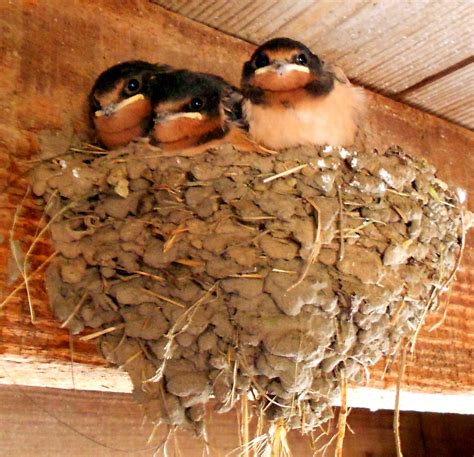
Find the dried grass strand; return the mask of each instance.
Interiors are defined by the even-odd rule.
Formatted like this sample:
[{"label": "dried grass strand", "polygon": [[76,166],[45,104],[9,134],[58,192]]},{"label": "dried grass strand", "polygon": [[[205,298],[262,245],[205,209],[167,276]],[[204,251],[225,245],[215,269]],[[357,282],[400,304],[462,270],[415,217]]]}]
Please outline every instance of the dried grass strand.
[{"label": "dried grass strand", "polygon": [[194,303],[185,311],[178,318],[165,336],[168,340],[164,350],[164,357],[161,365],[157,370],[154,376],[144,381],[145,382],[157,382],[161,380],[163,376],[167,361],[171,358],[172,352],[172,346],[175,338],[187,329],[191,323],[195,314],[199,308],[208,298],[218,286],[219,282],[217,281]]},{"label": "dried grass strand", "polygon": [[123,329],[125,326],[125,324],[120,324],[118,325],[112,326],[82,337],[81,336],[80,341],[84,341],[83,342],[91,340],[106,334],[114,332],[114,331]]},{"label": "dried grass strand", "polygon": [[394,413],[393,426],[395,441],[396,449],[396,453],[397,457],[403,457],[400,434],[400,402],[401,384],[405,371],[407,350],[408,344],[405,344],[402,354],[397,382],[396,387],[395,406]]},{"label": "dried grass strand", "polygon": [[158,293],[145,288],[140,288],[142,291],[150,295],[160,299],[168,303],[172,304],[181,308],[185,308],[187,307],[183,304],[177,301]]},{"label": "dried grass strand", "polygon": [[149,278],[156,280],[160,282],[165,282],[165,278],[158,275],[138,270],[134,270],[130,271],[124,268],[118,267],[116,265],[115,269],[121,271],[132,274],[134,274]]},{"label": "dried grass strand", "polygon": [[448,292],[446,304],[442,315],[440,319],[434,324],[429,328],[428,332],[432,332],[436,330],[445,322],[447,315],[448,309],[450,304],[452,291],[451,287]]},{"label": "dried grass strand", "polygon": [[311,266],[316,260],[319,254],[322,245],[321,240],[321,213],[319,208],[313,200],[309,199],[305,199],[309,202],[316,212],[317,216],[317,220],[315,237],[310,255],[309,255],[304,268],[300,276],[296,282],[287,289],[287,293],[288,292],[295,288],[303,282],[307,275]]},{"label": "dried grass strand", "polygon": [[284,177],[299,171],[306,167],[309,164],[301,164],[301,165],[294,167],[282,172],[263,179],[263,183],[267,183],[282,177]]},{"label": "dried grass strand", "polygon": [[70,362],[70,368],[71,376],[72,388],[75,392],[76,390],[75,381],[74,362],[75,362],[74,357],[74,341],[72,336],[70,332],[69,334],[69,342]]},{"label": "dried grass strand", "polygon": [[347,408],[347,381],[344,370],[340,370],[341,405],[338,418],[337,433],[337,439],[336,444],[335,457],[343,457],[343,445],[344,441],[347,422],[348,411]]},{"label": "dried grass strand", "polygon": [[[58,255],[58,251],[55,251],[35,269],[32,273],[27,276],[27,279],[30,280],[37,274],[57,255]],[[6,298],[0,303],[0,310],[26,285],[24,280],[17,286],[16,286],[14,290],[10,292]]]},{"label": "dried grass strand", "polygon": [[78,312],[88,297],[88,291],[85,291],[72,311],[65,321],[61,324],[60,328],[65,328],[70,322]]},{"label": "dried grass strand", "polygon": [[[38,232],[38,228],[35,234],[34,238],[27,251],[22,262],[19,260],[14,251],[15,260],[20,271],[23,277],[25,290],[26,289],[31,322],[36,323],[36,315],[34,309],[29,283],[29,279],[30,275],[28,273],[29,260],[37,244],[43,237],[53,222],[61,215],[70,209],[76,202],[72,202],[62,208],[50,218],[47,224]],[[23,208],[23,204],[30,191],[29,187],[24,196],[20,205],[16,209],[11,230],[10,231],[10,241],[13,242],[13,237],[20,210]],[[56,190],[50,198],[43,213],[38,226],[39,227],[44,219],[47,209],[50,206],[52,199],[57,195]]]},{"label": "dried grass strand", "polygon": [[343,232],[344,224],[343,207],[343,203],[341,189],[339,185],[337,188],[337,194],[339,206],[339,226],[340,242],[340,246],[338,258],[339,261],[342,261],[344,257],[344,241]]},{"label": "dried grass strand", "polygon": [[436,298],[441,296],[447,287],[449,287],[454,279],[462,260],[466,242],[466,236],[467,230],[465,225],[464,210],[461,206],[460,210],[461,230],[461,236],[460,249],[454,266],[448,277],[440,284],[433,286],[433,290],[429,299],[424,309],[411,341],[411,353],[414,353],[417,338],[425,320],[427,314],[430,309],[433,302]]},{"label": "dried grass strand", "polygon": [[288,443],[287,436],[287,427],[283,419],[279,419],[271,425],[268,434],[269,434],[270,448],[270,457],[292,457],[292,453]]},{"label": "dried grass strand", "polygon": [[237,357],[239,358],[239,362],[240,366],[244,369],[251,382],[254,386],[260,395],[268,401],[268,405],[272,404],[278,406],[282,408],[289,408],[289,405],[284,405],[276,401],[267,395],[266,391],[258,383],[255,378],[251,371],[249,364],[247,362],[246,356],[242,353],[237,353]]},{"label": "dried grass strand", "polygon": [[[9,233],[10,248],[12,252],[15,263],[23,279],[25,289],[26,289],[27,298],[30,314],[31,323],[35,323],[36,317],[32,302],[32,299],[29,285],[28,276],[28,266],[26,256],[22,259],[19,250],[20,250],[15,243],[14,235],[16,227],[20,213],[24,206],[24,203],[30,192],[30,187],[28,187],[20,203],[16,208],[13,218],[12,227]],[[43,214],[46,212],[44,210]],[[37,231],[35,235],[36,238]]]}]

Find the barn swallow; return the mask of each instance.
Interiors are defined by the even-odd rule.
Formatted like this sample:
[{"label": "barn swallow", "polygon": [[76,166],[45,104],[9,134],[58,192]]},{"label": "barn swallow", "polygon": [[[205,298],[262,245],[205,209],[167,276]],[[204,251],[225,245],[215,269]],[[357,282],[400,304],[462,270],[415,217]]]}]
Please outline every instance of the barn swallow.
[{"label": "barn swallow", "polygon": [[160,79],[160,91],[155,91],[153,100],[154,124],[150,133],[150,139],[151,143],[161,148],[167,155],[184,155],[189,156],[201,153],[210,148],[227,143],[231,143],[238,149],[246,151],[269,152],[265,149],[261,148],[250,139],[247,131],[248,125],[243,117],[242,108],[243,95],[237,89],[218,76],[186,70],[176,70]]},{"label": "barn swallow", "polygon": [[96,131],[97,136],[101,143],[109,149],[124,145],[137,138],[146,135],[151,126],[152,116],[151,93],[151,83],[154,82],[153,87],[157,91],[159,75],[172,69],[168,66],[152,64],[144,61],[135,60],[115,65],[105,71],[97,78],[89,96],[89,114]]},{"label": "barn swallow", "polygon": [[250,134],[255,141],[273,149],[280,149],[306,144],[325,145],[347,145],[353,143],[359,118],[365,106],[365,97],[363,89],[352,85],[342,71],[323,62],[302,43],[286,38],[275,38],[265,43],[257,49],[243,67],[241,86],[246,100],[243,105],[244,114],[249,124]]}]

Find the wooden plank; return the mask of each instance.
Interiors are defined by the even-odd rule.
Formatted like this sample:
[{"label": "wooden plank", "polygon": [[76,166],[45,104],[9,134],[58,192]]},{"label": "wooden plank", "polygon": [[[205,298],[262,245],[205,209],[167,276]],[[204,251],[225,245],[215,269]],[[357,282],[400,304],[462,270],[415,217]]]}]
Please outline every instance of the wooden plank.
[{"label": "wooden plank", "polygon": [[[26,456],[49,457],[55,455],[63,455],[65,448],[76,457],[99,455],[103,457],[122,455],[151,456],[153,447],[146,442],[151,431],[151,425],[143,422],[141,410],[134,402],[130,395],[109,393],[69,391],[54,389],[22,388],[14,386],[0,386],[0,420],[3,425],[0,429],[0,456]],[[474,446],[474,416],[408,413],[401,413],[401,436],[404,455],[422,457],[457,457],[469,455]],[[362,409],[354,409],[349,416],[349,424],[354,433],[347,432],[344,449],[350,457],[390,457],[396,455],[392,427],[392,411],[380,411],[375,413]],[[209,415],[208,431],[212,456],[219,457],[238,446],[237,422],[235,413],[219,415],[217,421]],[[182,455],[190,457],[202,455],[202,443],[187,433],[179,433],[178,441]],[[289,441],[294,457],[309,455],[308,437],[302,438],[297,434],[290,432]],[[159,430],[154,445],[163,435],[165,430]],[[327,455],[333,455],[333,449],[329,448]]]},{"label": "wooden plank", "polygon": [[[0,457],[33,455],[43,457],[63,454],[65,448],[76,457],[99,455],[103,457],[121,455],[152,456],[152,446],[145,443],[151,431],[151,424],[143,424],[140,408],[133,401],[130,395],[92,392],[77,392],[54,389],[19,388],[14,386],[1,386],[0,391],[0,421],[4,424],[0,429]],[[401,438],[405,456],[430,457],[467,456],[472,449],[474,417],[410,413],[401,413]],[[354,433],[347,432],[344,449],[350,457],[388,457],[395,456],[392,422],[393,413],[389,411],[380,411],[376,413],[361,409],[352,411],[349,417],[349,424]],[[221,457],[238,446],[238,427],[235,412],[216,417],[209,416],[207,428],[212,457]],[[187,433],[179,433],[178,438],[181,455],[192,457],[202,455],[202,443]],[[289,441],[294,457],[310,456],[309,437],[302,438],[296,433],[289,433]],[[158,430],[156,443],[164,435],[164,430]],[[330,447],[326,455],[334,455],[334,449]]]},{"label": "wooden plank", "polygon": [[[0,94],[0,136],[0,186],[6,190],[0,194],[0,278],[1,296],[5,296],[12,287],[9,282],[12,278],[9,238],[16,207],[21,202],[27,184],[23,174],[30,165],[27,161],[37,152],[44,129],[61,129],[66,140],[72,129],[84,132],[86,128],[85,115],[86,95],[97,74],[106,67],[120,60],[142,58],[218,73],[234,83],[238,82],[241,66],[255,47],[249,44],[168,12],[155,5],[136,1],[76,0],[65,8],[62,0],[51,0],[47,3],[31,1],[0,4],[1,26],[4,31],[0,67],[4,79]],[[474,162],[470,156],[474,143],[473,133],[378,95],[369,93],[370,107],[364,130],[367,146],[381,148],[398,143],[408,152],[426,157],[439,168],[441,178],[473,191]],[[472,283],[474,262],[473,239],[470,235],[462,270],[451,296],[451,305],[445,324],[434,333],[422,332],[419,339],[416,364],[410,361],[407,368],[406,385],[414,392],[466,393],[472,391],[473,379],[472,339],[474,316]],[[50,360],[68,362],[71,356],[68,334],[51,319],[41,277],[31,282],[33,301],[37,314],[37,325],[31,325],[24,293],[17,297],[2,309],[0,316],[0,352],[5,360],[15,357],[33,357],[42,362]],[[34,221],[41,216],[32,199],[26,198],[14,235],[26,248],[35,230]],[[96,353],[94,344],[74,341],[74,363],[101,366],[105,364]],[[373,371],[371,386],[379,388],[393,386],[394,374],[380,381],[381,365]],[[47,241],[38,243],[33,260],[38,264],[45,260],[50,252]],[[100,16],[100,27],[91,27]],[[428,324],[434,323],[440,316],[428,319]]]},{"label": "wooden plank", "polygon": [[[51,388],[120,393],[130,393],[132,389],[131,381],[126,373],[113,367],[94,366],[90,364],[43,360],[33,357],[5,355],[0,358],[0,385],[15,385],[33,387],[42,387],[47,386]],[[400,410],[405,411],[434,412],[443,413],[474,414],[474,395],[470,392],[429,392],[426,388],[421,395],[418,390],[412,391],[403,390],[400,401]],[[351,386],[348,395],[348,404],[355,408],[365,408],[373,411],[393,409],[395,404],[395,386],[388,384],[387,388],[383,389],[379,379],[375,378],[369,386]],[[337,398],[333,406],[340,406],[340,402]],[[380,375],[379,370],[375,370],[375,376]]]},{"label": "wooden plank", "polygon": [[423,437],[426,456],[448,456],[457,457],[473,455],[474,445],[474,416],[469,417],[458,415],[423,414],[419,416],[420,420],[420,425],[423,432]]},{"label": "wooden plank", "polygon": [[[222,31],[258,44],[276,36],[289,36],[304,42],[330,61],[338,62],[350,75],[366,85],[388,94],[394,94],[472,55],[473,47],[470,37],[474,8],[472,2],[443,0],[432,2],[408,2],[353,0],[349,2],[336,2],[329,0],[310,1],[302,0],[292,2],[268,0],[253,2],[231,2],[224,0],[211,0],[188,2],[169,0],[151,0],[164,7]],[[458,93],[458,98],[462,98],[462,93]]]},{"label": "wooden plank", "polygon": [[453,121],[472,129],[474,128],[474,63],[468,65],[418,89],[409,92],[399,99],[402,101],[430,112],[448,120]]}]

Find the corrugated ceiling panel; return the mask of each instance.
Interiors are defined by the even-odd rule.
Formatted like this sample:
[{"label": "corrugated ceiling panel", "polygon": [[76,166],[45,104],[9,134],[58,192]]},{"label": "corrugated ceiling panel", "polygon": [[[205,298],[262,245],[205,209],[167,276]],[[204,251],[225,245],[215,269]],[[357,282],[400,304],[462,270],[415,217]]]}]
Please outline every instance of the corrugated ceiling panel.
[{"label": "corrugated ceiling panel", "polygon": [[445,118],[456,122],[469,128],[474,129],[474,63],[463,68],[438,80],[420,88],[404,96],[401,100],[419,107]]},{"label": "corrugated ceiling panel", "polygon": [[[327,60],[337,63],[349,76],[361,84],[388,95],[394,95],[452,66],[474,54],[474,42],[472,35],[474,16],[474,1],[470,0],[302,0],[213,0],[150,0],[161,6],[218,29],[257,44],[276,36],[288,36],[302,41]],[[451,92],[453,97],[460,98],[462,93]]]}]

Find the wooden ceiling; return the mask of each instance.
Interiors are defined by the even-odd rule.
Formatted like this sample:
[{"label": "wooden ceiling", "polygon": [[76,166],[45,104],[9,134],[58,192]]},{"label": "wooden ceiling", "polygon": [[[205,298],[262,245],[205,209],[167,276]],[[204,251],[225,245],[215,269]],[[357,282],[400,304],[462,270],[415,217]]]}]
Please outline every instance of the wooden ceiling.
[{"label": "wooden ceiling", "polygon": [[325,59],[339,65],[352,80],[371,89],[422,109],[469,128],[474,129],[474,40],[472,36],[474,17],[474,0],[353,0],[349,1],[335,0],[153,0],[151,1],[182,15],[258,45],[275,36],[287,36],[303,42]]}]

